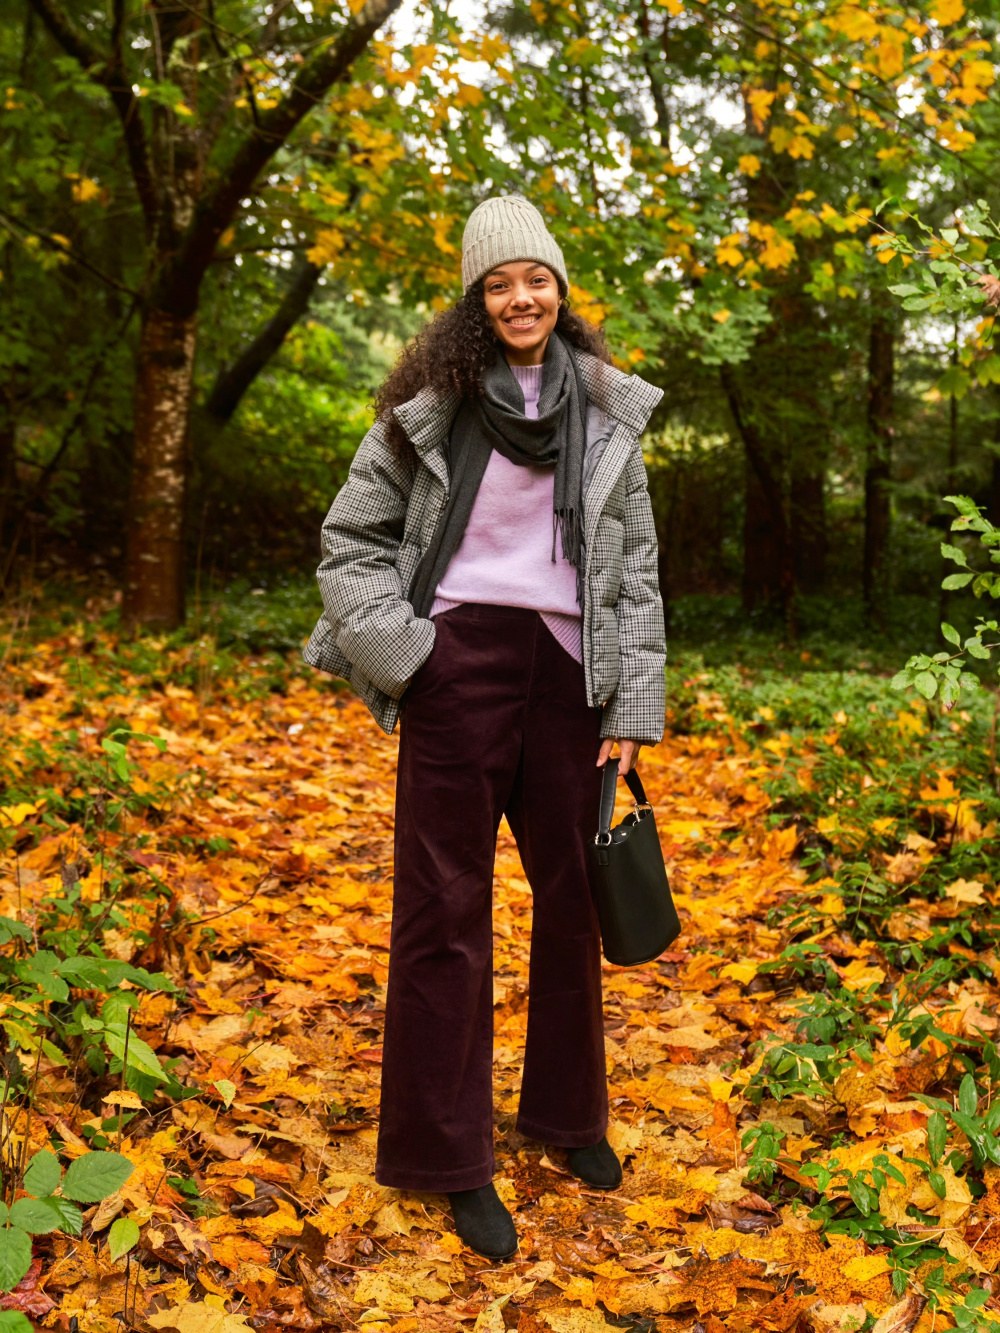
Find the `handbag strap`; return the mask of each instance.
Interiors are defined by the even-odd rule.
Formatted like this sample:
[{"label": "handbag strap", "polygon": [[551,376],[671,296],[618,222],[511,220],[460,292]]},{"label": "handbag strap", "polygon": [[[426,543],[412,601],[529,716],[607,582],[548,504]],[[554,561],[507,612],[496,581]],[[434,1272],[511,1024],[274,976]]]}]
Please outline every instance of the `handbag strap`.
[{"label": "handbag strap", "polygon": [[[610,833],[616,797],[616,789],[619,770],[619,758],[609,758],[604,766],[599,813],[599,826],[596,841],[601,844],[606,844],[611,841]],[[625,781],[637,805],[649,807],[649,803],[637,771],[634,768],[624,775]]]},{"label": "handbag strap", "polygon": [[596,842],[605,845],[611,841],[610,830],[614,810],[619,763],[618,758],[609,758],[605,764],[603,773],[599,814],[599,824]]},{"label": "handbag strap", "polygon": [[625,781],[637,805],[641,807],[650,805],[645,793],[641,780],[636,769],[634,768],[625,774]]}]

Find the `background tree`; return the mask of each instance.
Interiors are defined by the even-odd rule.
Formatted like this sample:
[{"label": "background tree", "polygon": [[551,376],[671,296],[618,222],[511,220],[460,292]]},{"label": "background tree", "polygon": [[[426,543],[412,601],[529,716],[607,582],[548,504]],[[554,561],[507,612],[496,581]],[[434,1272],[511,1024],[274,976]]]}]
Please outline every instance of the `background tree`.
[{"label": "background tree", "polygon": [[184,603],[183,543],[188,460],[188,428],[199,303],[206,270],[263,172],[330,88],[344,80],[378,29],[398,7],[399,0],[369,0],[352,15],[332,10],[316,25],[279,0],[263,17],[230,6],[218,11],[202,3],[182,10],[160,5],[130,10],[125,0],[117,0],[104,44],[92,37],[106,26],[96,14],[83,25],[52,0],[31,0],[51,38],[107,96],[120,122],[122,143],[138,207],[133,244],[142,254],[140,319],[134,411],[135,444],[129,505],[124,610],[128,622],[171,627],[182,619]]}]

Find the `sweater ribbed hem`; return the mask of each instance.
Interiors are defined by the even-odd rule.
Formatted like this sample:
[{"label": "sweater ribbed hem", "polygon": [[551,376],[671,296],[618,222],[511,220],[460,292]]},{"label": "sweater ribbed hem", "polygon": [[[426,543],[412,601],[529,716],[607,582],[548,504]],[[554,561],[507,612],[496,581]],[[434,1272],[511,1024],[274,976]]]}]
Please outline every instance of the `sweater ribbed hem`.
[{"label": "sweater ribbed hem", "polygon": [[[580,616],[553,612],[538,611],[543,623],[563,649],[580,665],[583,661],[582,632],[582,621]],[[465,604],[461,601],[435,597],[428,617],[433,620],[435,616]],[[479,598],[484,604],[497,605],[512,605],[506,602],[488,602],[483,598]]]}]

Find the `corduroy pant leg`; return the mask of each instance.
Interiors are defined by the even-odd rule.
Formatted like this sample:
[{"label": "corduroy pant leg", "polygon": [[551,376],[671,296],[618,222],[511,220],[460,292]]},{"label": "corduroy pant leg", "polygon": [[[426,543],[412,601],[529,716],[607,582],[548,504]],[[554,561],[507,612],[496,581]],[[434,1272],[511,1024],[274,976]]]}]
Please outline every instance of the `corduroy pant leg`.
[{"label": "corduroy pant leg", "polygon": [[462,605],[436,617],[437,636],[432,655],[410,684],[402,717],[396,803],[394,892],[376,1179],[384,1185],[410,1190],[457,1191],[487,1185],[494,1173],[492,1075],[493,1013],[492,883],[498,825],[518,770],[536,617],[528,611]]},{"label": "corduroy pant leg", "polygon": [[586,1147],[599,1141],[607,1127],[608,1107],[603,1021],[600,932],[589,884],[587,843],[596,833],[602,774],[596,766],[600,745],[600,711],[587,705],[583,668],[561,647],[539,618],[518,780],[506,811],[533,894],[527,1038],[517,1129],[526,1136],[559,1147]]}]

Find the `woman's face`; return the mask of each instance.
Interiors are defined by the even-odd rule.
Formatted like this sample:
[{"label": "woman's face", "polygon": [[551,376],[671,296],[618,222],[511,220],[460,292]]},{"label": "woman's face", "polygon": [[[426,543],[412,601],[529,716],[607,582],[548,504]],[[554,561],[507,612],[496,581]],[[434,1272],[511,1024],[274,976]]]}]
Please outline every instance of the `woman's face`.
[{"label": "woman's face", "polygon": [[558,283],[552,271],[545,265],[531,261],[517,261],[498,266],[486,275],[484,286],[485,305],[494,333],[504,346],[508,363],[515,365],[535,365],[543,363],[547,343],[556,323],[560,302]]}]

